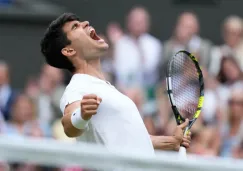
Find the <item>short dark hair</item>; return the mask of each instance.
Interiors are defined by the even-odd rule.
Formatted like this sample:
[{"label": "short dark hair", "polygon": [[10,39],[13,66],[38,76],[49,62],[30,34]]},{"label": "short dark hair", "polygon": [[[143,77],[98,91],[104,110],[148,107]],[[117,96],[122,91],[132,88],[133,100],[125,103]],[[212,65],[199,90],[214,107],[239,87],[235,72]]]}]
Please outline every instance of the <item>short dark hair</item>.
[{"label": "short dark hair", "polygon": [[57,68],[70,70],[68,71],[73,72],[74,72],[75,68],[69,59],[61,53],[61,50],[66,46],[71,44],[71,43],[70,39],[69,41],[66,34],[63,30],[63,26],[68,22],[78,20],[76,21],[80,21],[80,20],[75,14],[69,13],[64,13],[51,23],[47,29],[44,34],[44,38],[42,39],[40,44],[41,46],[41,51],[44,56],[47,63],[52,66]]}]

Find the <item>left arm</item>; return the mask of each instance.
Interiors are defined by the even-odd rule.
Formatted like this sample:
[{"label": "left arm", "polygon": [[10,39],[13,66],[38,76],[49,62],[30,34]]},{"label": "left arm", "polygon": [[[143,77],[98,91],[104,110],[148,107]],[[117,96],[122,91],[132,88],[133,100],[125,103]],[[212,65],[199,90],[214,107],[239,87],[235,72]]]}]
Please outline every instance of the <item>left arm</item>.
[{"label": "left arm", "polygon": [[180,145],[177,141],[173,136],[154,136],[150,135],[150,136],[154,149],[165,150],[173,150],[178,151],[180,146]]},{"label": "left arm", "polygon": [[182,145],[187,148],[189,148],[191,138],[191,134],[190,131],[188,135],[184,137],[183,132],[185,131],[183,131],[188,124],[189,122],[188,118],[185,122],[178,126],[177,126],[173,136],[154,136],[150,135],[150,136],[154,149],[159,150],[171,150],[178,151],[181,145]]}]

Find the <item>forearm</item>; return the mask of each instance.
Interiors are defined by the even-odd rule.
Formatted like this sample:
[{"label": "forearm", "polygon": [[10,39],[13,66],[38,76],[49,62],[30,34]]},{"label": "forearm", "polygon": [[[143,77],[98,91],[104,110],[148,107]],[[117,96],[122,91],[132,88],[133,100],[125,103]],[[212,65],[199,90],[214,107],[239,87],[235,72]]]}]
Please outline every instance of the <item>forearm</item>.
[{"label": "forearm", "polygon": [[173,136],[154,136],[150,135],[151,139],[154,149],[159,150],[175,150],[177,151],[179,146],[178,145],[177,141],[176,140]]},{"label": "forearm", "polygon": [[70,114],[65,114],[62,119],[62,123],[64,130],[65,134],[69,137],[77,137],[81,135],[82,135],[83,131],[83,130],[78,129],[73,126],[71,121],[71,117],[72,113],[68,113]]}]

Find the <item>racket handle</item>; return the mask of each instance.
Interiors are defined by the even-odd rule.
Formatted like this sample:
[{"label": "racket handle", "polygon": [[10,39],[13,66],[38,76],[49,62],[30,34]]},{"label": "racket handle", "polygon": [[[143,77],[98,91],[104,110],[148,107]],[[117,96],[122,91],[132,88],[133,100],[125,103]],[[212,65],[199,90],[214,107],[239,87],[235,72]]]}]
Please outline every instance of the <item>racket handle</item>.
[{"label": "racket handle", "polygon": [[180,158],[185,159],[187,158],[186,148],[182,146],[181,146],[179,150],[179,154]]}]

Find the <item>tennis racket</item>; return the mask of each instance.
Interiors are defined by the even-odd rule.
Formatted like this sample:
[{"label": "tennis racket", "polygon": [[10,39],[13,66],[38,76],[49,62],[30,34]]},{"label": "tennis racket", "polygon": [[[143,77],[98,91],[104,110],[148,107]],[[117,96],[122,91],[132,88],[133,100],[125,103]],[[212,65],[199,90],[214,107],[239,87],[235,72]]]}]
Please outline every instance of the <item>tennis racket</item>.
[{"label": "tennis racket", "polygon": [[[198,62],[196,58],[190,53],[183,50],[176,53],[170,60],[167,67],[166,77],[167,89],[168,96],[171,104],[172,110],[174,114],[177,124],[178,125],[184,122],[187,117],[189,121],[188,125],[184,131],[184,136],[188,133],[190,129],[201,113],[201,109],[203,105],[204,97],[204,86],[203,75]],[[186,148],[181,145],[179,152],[180,156],[186,158]]]}]

